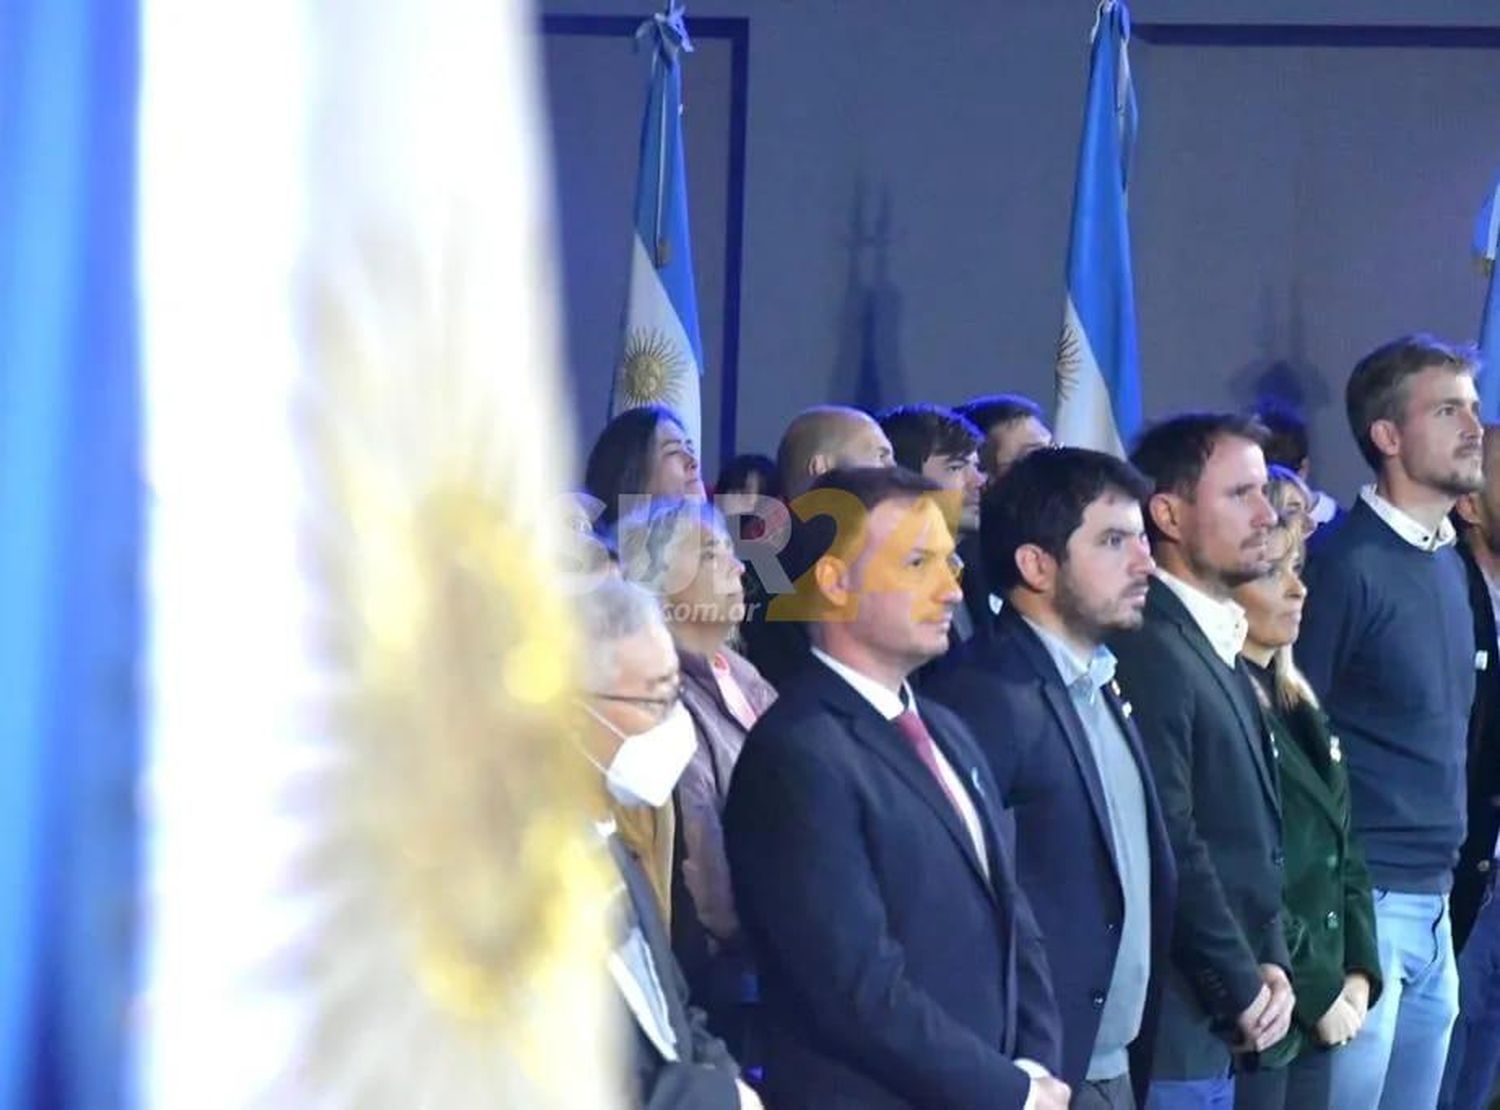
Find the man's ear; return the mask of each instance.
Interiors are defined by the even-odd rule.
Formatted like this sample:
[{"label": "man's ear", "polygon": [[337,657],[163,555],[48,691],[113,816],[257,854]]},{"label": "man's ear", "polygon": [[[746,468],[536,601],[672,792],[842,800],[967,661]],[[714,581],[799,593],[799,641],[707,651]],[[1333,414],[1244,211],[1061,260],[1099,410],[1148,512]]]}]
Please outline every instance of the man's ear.
[{"label": "man's ear", "polygon": [[1389,458],[1399,454],[1401,437],[1399,427],[1395,421],[1387,419],[1379,419],[1370,424],[1369,439],[1381,456]]},{"label": "man's ear", "polygon": [[1181,542],[1184,510],[1183,499],[1179,494],[1168,492],[1158,492],[1151,495],[1147,502],[1147,510],[1151,520],[1158,532],[1165,538],[1174,542]]},{"label": "man's ear", "polygon": [[1037,593],[1048,593],[1052,588],[1057,574],[1057,561],[1038,545],[1028,543],[1017,547],[1014,557],[1022,585]]},{"label": "man's ear", "polygon": [[816,591],[816,602],[818,606],[837,611],[845,609],[851,602],[853,595],[849,566],[841,559],[831,555],[825,555],[814,565],[812,576]]}]

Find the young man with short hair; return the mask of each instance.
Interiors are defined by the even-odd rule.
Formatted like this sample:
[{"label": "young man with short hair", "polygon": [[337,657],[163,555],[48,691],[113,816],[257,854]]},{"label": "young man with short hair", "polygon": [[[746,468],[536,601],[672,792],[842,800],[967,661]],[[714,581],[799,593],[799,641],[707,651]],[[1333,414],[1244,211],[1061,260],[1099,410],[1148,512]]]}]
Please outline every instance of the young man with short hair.
[{"label": "young man with short hair", "polygon": [[1459,497],[1482,488],[1482,446],[1473,357],[1426,335],[1411,335],[1389,342],[1360,360],[1347,383],[1346,404],[1351,431],[1376,476],[1340,524],[1313,546],[1305,576],[1308,592],[1296,653],[1299,665],[1319,696],[1348,762],[1354,832],[1363,847],[1374,890],[1383,990],[1357,1037],[1333,1059],[1333,1110],[1400,1110],[1435,1105],[1459,998],[1447,897],[1464,835],[1466,738],[1475,685],[1475,642],[1467,582],[1448,515]]}]

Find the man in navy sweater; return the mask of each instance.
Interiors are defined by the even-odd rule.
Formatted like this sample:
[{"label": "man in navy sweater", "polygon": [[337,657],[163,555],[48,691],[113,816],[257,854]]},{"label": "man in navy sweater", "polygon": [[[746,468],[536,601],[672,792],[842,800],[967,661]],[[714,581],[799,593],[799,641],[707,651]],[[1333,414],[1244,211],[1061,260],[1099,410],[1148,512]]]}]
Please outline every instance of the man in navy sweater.
[{"label": "man in navy sweater", "polygon": [[1345,395],[1351,430],[1376,475],[1342,523],[1315,547],[1307,569],[1308,598],[1296,651],[1300,665],[1321,698],[1348,760],[1355,834],[1363,845],[1373,883],[1384,991],[1354,1041],[1334,1057],[1332,1110],[1409,1110],[1435,1106],[1458,996],[1447,894],[1466,828],[1465,758],[1467,725],[1474,689],[1475,646],[1465,573],[1447,516],[1459,496],[1482,488],[1482,432],[1471,356],[1420,334],[1395,340],[1366,356],[1352,372]]}]

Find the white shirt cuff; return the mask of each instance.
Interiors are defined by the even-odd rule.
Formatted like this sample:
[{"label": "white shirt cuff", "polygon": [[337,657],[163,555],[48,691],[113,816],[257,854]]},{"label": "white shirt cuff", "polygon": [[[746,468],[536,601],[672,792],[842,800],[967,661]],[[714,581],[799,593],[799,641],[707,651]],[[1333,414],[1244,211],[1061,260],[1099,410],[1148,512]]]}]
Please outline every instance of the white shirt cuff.
[{"label": "white shirt cuff", "polygon": [[[1015,1065],[1033,1079],[1051,1076],[1046,1068],[1035,1061],[1029,1059],[1019,1058],[1014,1061]],[[1036,1099],[1036,1087],[1034,1082],[1028,1085],[1027,1096],[1022,1110],[1034,1110]]]}]

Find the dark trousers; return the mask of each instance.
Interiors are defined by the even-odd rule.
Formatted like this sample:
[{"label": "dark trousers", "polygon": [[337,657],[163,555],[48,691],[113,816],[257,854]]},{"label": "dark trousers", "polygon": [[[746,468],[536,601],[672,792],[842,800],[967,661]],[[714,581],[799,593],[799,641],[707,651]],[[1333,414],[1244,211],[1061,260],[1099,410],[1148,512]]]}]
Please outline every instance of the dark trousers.
[{"label": "dark trousers", "polygon": [[1451,1040],[1439,1105],[1444,1110],[1480,1110],[1490,1104],[1490,1093],[1500,1066],[1500,900],[1496,899],[1492,880],[1458,961],[1460,1009]]},{"label": "dark trousers", "polygon": [[1332,1051],[1322,1048],[1309,1046],[1288,1067],[1258,1069],[1237,1074],[1235,1089],[1235,1110],[1328,1110],[1330,1102],[1330,1087]]}]

